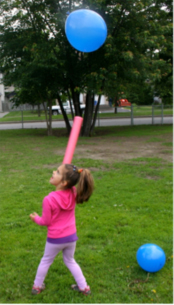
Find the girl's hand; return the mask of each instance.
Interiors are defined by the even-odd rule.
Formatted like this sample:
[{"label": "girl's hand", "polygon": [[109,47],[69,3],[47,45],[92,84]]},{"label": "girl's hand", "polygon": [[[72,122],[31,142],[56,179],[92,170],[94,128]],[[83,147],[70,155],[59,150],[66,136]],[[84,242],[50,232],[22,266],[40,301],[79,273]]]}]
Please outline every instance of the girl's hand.
[{"label": "girl's hand", "polygon": [[35,212],[31,214],[30,213],[30,218],[34,223],[34,218],[39,215]]}]

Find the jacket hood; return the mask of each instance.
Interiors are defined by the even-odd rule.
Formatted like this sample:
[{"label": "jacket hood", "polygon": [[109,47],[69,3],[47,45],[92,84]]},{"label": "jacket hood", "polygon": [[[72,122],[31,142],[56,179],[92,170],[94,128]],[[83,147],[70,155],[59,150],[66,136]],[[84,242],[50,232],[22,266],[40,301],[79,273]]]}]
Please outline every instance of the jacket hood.
[{"label": "jacket hood", "polygon": [[54,192],[56,193],[56,198],[55,198],[61,208],[65,210],[72,210],[74,207],[76,199],[76,190],[74,186],[73,188],[65,190],[59,191]]}]

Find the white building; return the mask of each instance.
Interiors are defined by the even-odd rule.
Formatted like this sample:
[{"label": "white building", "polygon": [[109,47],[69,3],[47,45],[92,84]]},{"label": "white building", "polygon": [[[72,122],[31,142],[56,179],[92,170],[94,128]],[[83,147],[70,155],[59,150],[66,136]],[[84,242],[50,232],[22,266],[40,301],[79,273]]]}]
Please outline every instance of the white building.
[{"label": "white building", "polygon": [[[102,95],[101,98],[100,105],[108,105],[108,101],[106,97],[107,96]],[[85,103],[85,101],[86,95],[81,93],[80,96],[80,102]],[[97,102],[98,100],[98,95],[95,95],[94,100],[95,101]]]}]

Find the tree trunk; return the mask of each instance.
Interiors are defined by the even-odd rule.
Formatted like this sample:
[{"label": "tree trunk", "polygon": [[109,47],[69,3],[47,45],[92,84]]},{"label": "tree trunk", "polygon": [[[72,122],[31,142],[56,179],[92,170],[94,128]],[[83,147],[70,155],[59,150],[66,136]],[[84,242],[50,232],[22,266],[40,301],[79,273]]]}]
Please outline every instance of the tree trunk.
[{"label": "tree trunk", "polygon": [[75,110],[75,115],[78,116],[82,116],[82,112],[80,106],[80,99],[79,101],[80,94],[74,91],[74,90],[73,86],[71,89],[73,102]]},{"label": "tree trunk", "polygon": [[49,99],[49,120],[47,120],[47,130],[48,136],[51,136],[52,134],[52,108],[51,110],[52,106],[52,101],[53,100]]},{"label": "tree trunk", "polygon": [[114,102],[115,106],[114,105],[115,109],[114,113],[116,114],[117,112],[117,108],[118,106],[117,101],[118,97],[117,96],[114,98]]},{"label": "tree trunk", "polygon": [[38,117],[42,116],[41,115],[40,103],[38,103]]},{"label": "tree trunk", "polygon": [[44,102],[43,103],[44,110],[46,119],[47,129],[47,135],[50,136],[52,135],[52,113],[51,109],[52,105],[52,100],[50,99],[48,100],[49,108],[49,115],[48,117],[47,108]]},{"label": "tree trunk", "polygon": [[63,115],[66,126],[67,132],[69,136],[71,130],[71,126],[65,110],[64,109],[62,101],[59,94],[57,94],[57,96],[61,110]]},{"label": "tree trunk", "polygon": [[72,118],[74,121],[74,112],[72,107],[71,96],[69,90],[67,90],[67,92],[69,99],[71,111]]},{"label": "tree trunk", "polygon": [[90,130],[90,135],[92,135],[95,125],[95,123],[96,121],[99,108],[101,99],[101,95],[99,95],[97,104],[95,110],[95,112],[92,124]]},{"label": "tree trunk", "polygon": [[90,92],[88,92],[86,96],[86,107],[84,116],[84,120],[82,129],[81,134],[83,136],[89,136],[90,134],[91,124],[93,115],[94,105],[94,94],[93,94]]}]

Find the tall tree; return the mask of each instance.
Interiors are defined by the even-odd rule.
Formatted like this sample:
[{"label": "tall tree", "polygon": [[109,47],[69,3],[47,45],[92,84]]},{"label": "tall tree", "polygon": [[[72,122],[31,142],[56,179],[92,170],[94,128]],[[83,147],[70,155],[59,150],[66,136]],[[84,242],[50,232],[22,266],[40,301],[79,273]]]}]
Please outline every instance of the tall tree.
[{"label": "tall tree", "polygon": [[[113,0],[86,0],[82,1],[34,0],[29,1],[23,0],[1,1],[0,54],[1,69],[5,74],[5,83],[11,82],[19,87],[23,85],[23,78],[27,76],[35,80],[35,72],[41,92],[49,92],[51,99],[57,97],[63,111],[61,92],[72,98],[76,115],[82,115],[79,102],[80,93],[86,93],[86,107],[82,131],[82,135],[88,136],[93,131],[101,97],[103,93],[115,95],[120,91],[125,91],[129,93],[135,84],[141,87],[150,78],[150,88],[155,88],[160,80],[165,81],[171,72],[171,63],[163,57],[167,52],[171,40],[168,36],[171,20],[166,19],[167,10],[171,11],[171,7],[166,0],[162,1],[146,0],[124,0],[121,4]],[[108,29],[108,36],[104,45],[97,51],[90,53],[83,53],[76,50],[69,44],[66,38],[64,29],[67,13],[80,8],[92,9],[100,14],[106,22]],[[67,115],[63,112],[68,132],[71,127]],[[93,115],[95,94],[99,95],[97,106]],[[172,85],[166,82],[167,87]],[[162,9],[166,5],[166,11]],[[159,53],[164,55],[159,57]]]}]

